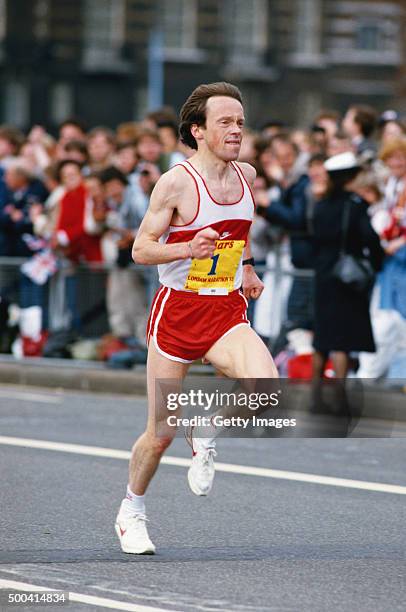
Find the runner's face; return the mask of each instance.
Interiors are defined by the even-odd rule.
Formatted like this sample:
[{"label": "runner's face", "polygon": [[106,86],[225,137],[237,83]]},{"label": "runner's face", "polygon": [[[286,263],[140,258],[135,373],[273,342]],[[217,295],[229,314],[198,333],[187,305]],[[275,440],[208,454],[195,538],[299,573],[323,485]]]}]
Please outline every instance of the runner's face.
[{"label": "runner's face", "polygon": [[242,137],[242,131],[244,124],[244,117],[243,108],[241,104],[238,100],[224,96],[218,96],[208,99],[206,106],[206,127],[201,129],[204,141],[211,152],[224,161],[232,161],[237,160],[240,152]]}]

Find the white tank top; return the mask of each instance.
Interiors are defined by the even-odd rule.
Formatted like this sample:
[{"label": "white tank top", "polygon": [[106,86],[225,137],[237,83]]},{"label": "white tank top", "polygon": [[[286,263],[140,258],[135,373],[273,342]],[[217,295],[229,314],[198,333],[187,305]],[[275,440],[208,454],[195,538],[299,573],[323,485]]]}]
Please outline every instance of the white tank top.
[{"label": "white tank top", "polygon": [[235,172],[235,178],[241,187],[241,197],[234,203],[219,203],[210,194],[204,179],[188,160],[177,165],[183,167],[193,179],[197,190],[198,202],[197,210],[194,219],[187,225],[171,225],[159,241],[164,244],[188,242],[203,228],[210,227],[217,231],[220,237],[216,244],[216,249],[211,259],[199,260],[190,258],[158,265],[159,278],[162,285],[177,290],[193,291],[202,294],[223,294],[240,288],[242,283],[242,255],[254,214],[255,204],[251,190],[238,164],[231,161],[231,165]]}]

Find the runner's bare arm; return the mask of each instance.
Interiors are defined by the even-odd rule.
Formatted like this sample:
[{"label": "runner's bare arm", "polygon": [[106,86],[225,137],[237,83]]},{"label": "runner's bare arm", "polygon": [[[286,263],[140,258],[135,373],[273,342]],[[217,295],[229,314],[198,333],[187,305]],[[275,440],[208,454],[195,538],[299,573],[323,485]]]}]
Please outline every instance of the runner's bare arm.
[{"label": "runner's bare arm", "polygon": [[[251,164],[244,162],[239,162],[239,167],[243,173],[244,177],[251,187],[252,187],[257,174],[255,168]],[[252,257],[250,245],[250,238],[248,237],[244,250],[243,255],[243,259],[249,259]]]},{"label": "runner's bare arm", "polygon": [[[254,181],[256,177],[257,173],[255,169],[251,164],[244,162],[239,162],[238,164],[246,180],[252,189]],[[243,259],[249,259],[252,257],[250,245],[250,241],[249,236],[244,249],[243,255]]]},{"label": "runner's bare arm", "polygon": [[[247,299],[251,298],[256,300],[260,296],[264,288],[264,285],[255,272],[255,268],[251,265],[243,265],[243,274],[242,287],[244,295]],[[245,247],[243,255],[243,259],[249,259],[252,257],[250,248],[249,237],[248,238]]]},{"label": "runner's bare arm", "polygon": [[182,196],[184,176],[180,175],[179,170],[174,168],[159,179],[152,193],[149,207],[141,224],[134,242],[132,253],[133,259],[136,263],[144,265],[155,265],[194,257],[199,259],[210,258],[215,250],[215,241],[220,236],[211,228],[206,228],[197,233],[190,242],[184,242],[168,244],[160,244],[159,240],[169,227],[174,214],[176,210],[176,206]]},{"label": "runner's bare arm", "polygon": [[[264,285],[257,275],[253,266],[249,265],[245,265],[243,268],[243,282],[242,286],[243,292],[246,298],[250,298],[257,299],[261,294],[264,288]],[[256,175],[256,170],[250,164],[241,162],[239,164],[245,178],[252,188]],[[252,258],[249,235],[243,252],[243,258],[244,260]]]},{"label": "runner's bare arm", "polygon": [[190,251],[187,244],[178,244],[164,245],[159,243],[159,238],[163,235],[170,225],[175,209],[175,204],[172,196],[175,185],[175,178],[172,173],[166,173],[158,181],[151,195],[150,204],[137,233],[133,246],[132,255],[135,262],[141,264],[154,264],[165,263],[177,260],[185,259],[190,256]]},{"label": "runner's bare arm", "polygon": [[248,235],[243,252],[243,260],[251,259],[252,257],[251,247],[250,242],[250,236]]}]

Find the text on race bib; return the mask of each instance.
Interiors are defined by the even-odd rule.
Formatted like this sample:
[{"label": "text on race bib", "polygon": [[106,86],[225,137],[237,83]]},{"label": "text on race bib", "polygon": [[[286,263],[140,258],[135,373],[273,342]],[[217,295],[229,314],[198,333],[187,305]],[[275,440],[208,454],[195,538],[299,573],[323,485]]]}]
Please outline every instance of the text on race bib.
[{"label": "text on race bib", "polygon": [[235,277],[242,255],[245,244],[245,240],[216,240],[216,248],[212,257],[208,259],[192,259],[191,265],[185,285],[185,289],[197,292],[201,289],[206,288],[224,288],[230,291],[234,291],[234,285]]}]

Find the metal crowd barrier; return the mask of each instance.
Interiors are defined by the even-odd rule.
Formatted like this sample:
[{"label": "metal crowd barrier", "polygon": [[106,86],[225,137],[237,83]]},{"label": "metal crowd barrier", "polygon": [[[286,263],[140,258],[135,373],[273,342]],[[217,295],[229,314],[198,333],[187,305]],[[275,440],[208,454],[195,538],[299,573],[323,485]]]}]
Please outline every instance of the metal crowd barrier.
[{"label": "metal crowd barrier", "polygon": [[[75,285],[76,299],[81,334],[85,337],[97,337],[109,332],[106,304],[106,290],[109,273],[112,267],[102,264],[76,265],[74,275],[76,279]],[[286,318],[286,295],[289,285],[289,280],[295,278],[308,278],[314,275],[311,270],[300,270],[288,268],[276,250],[273,266],[262,265],[255,268],[262,277],[266,276],[271,277],[272,287],[271,299],[272,303],[272,317],[280,322],[279,327],[283,324]],[[23,258],[0,257],[0,296],[10,302],[21,306],[21,265],[27,260]],[[144,290],[146,291],[147,303],[151,304],[155,292],[159,285],[156,267],[133,265],[129,268],[139,275],[141,274],[145,277]],[[48,283],[43,286],[43,304],[47,310],[53,309]],[[279,329],[274,329],[272,335],[277,335]]]}]

